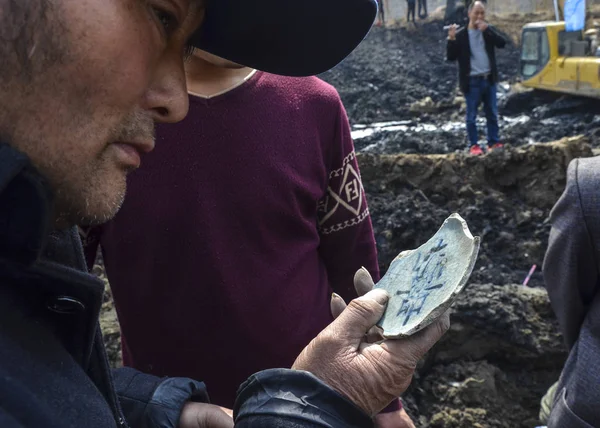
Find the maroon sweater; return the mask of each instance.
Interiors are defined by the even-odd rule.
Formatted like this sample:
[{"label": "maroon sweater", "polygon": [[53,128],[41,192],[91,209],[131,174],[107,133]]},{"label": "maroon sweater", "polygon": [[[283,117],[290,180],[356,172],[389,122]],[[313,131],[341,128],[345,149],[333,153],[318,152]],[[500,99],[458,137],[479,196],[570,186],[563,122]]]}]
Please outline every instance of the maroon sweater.
[{"label": "maroon sweater", "polygon": [[292,78],[275,76],[259,72],[246,83],[221,96],[206,99],[190,96],[190,113],[181,124],[158,126],[157,148],[142,159],[142,168],[129,177],[127,199],[115,220],[89,233],[87,241],[88,260],[92,259],[99,239],[122,330],[124,364],[156,375],[185,376],[204,381],[214,404],[232,407],[237,388],[249,375],[266,368],[290,367],[301,350],[332,320],[329,305],[332,289],[347,299],[354,297],[353,274],[363,265],[378,279],[376,248],[345,111],[335,89],[317,78]]}]

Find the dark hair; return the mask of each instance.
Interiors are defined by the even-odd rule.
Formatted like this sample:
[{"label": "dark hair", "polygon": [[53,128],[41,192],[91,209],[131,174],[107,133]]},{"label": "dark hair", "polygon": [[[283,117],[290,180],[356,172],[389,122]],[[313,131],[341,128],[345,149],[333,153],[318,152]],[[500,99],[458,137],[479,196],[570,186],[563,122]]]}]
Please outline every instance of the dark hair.
[{"label": "dark hair", "polygon": [[37,38],[45,42],[44,36],[36,37],[36,33],[45,32],[46,27],[46,14],[48,5],[47,0],[0,0],[0,7],[3,11],[3,18],[0,24],[0,54],[3,59],[0,69],[1,74],[5,74],[8,68],[12,68],[14,72],[27,77],[31,72],[31,55]]}]

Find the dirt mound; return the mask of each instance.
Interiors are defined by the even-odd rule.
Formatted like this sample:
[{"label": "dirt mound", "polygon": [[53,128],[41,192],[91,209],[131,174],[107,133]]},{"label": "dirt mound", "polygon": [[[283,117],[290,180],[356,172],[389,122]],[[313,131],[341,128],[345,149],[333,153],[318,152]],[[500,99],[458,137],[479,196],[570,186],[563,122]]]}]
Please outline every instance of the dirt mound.
[{"label": "dirt mound", "polygon": [[358,155],[363,180],[369,200],[378,247],[382,272],[400,251],[417,247],[431,237],[450,213],[459,212],[467,221],[472,232],[482,237],[480,254],[468,287],[453,306],[451,330],[430,354],[419,370],[411,388],[404,397],[410,412],[420,427],[460,428],[465,427],[532,427],[538,425],[539,401],[549,386],[558,379],[566,355],[555,319],[546,294],[540,268],[528,282],[532,288],[519,285],[534,263],[541,268],[550,228],[547,220],[552,207],[564,189],[567,165],[572,158],[591,156],[591,150],[586,137],[575,137],[548,144],[539,144],[496,151],[484,157],[472,157],[462,154],[438,155],[376,155],[363,153]]},{"label": "dirt mound", "polygon": [[[522,148],[497,151],[483,157],[471,157],[462,154],[440,155],[383,155],[359,154],[358,158],[373,220],[381,267],[383,272],[399,251],[416,248],[432,236],[449,214],[457,212],[466,219],[472,232],[482,237],[480,254],[471,281],[478,283],[510,284],[521,283],[534,263],[541,267],[550,227],[547,221],[550,210],[565,188],[566,168],[572,158],[592,155],[586,138],[577,137],[550,144],[532,145]],[[539,269],[531,279],[531,285],[543,285]]]},{"label": "dirt mound", "polygon": [[566,356],[545,290],[516,286],[472,285],[461,295],[453,307],[451,329],[438,345],[431,351],[405,398],[410,412],[422,427],[462,428],[467,427],[532,427],[538,425],[539,401],[549,386],[557,380]]}]

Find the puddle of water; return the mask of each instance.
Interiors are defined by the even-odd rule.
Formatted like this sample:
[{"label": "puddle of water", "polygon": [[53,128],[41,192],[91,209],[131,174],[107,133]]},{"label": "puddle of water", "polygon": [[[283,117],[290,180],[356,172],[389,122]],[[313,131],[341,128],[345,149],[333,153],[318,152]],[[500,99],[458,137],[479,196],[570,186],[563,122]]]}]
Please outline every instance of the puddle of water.
[{"label": "puddle of water", "polygon": [[[447,122],[439,126],[431,123],[415,123],[411,121],[395,121],[393,122],[382,122],[374,123],[370,125],[359,124],[352,126],[352,138],[355,140],[368,137],[376,133],[400,131],[410,134],[432,133],[439,132],[449,132],[464,131],[466,127],[464,122]],[[504,117],[500,118],[500,125],[504,127],[510,127],[525,124],[531,120],[530,116],[523,115],[515,117]],[[485,126],[486,122],[484,117],[477,117],[477,126]],[[556,122],[547,122],[550,124],[556,124]],[[555,119],[547,119],[552,121]]]},{"label": "puddle of water", "polygon": [[547,119],[542,119],[540,122],[544,125],[559,125],[560,123],[560,121],[554,118],[545,118]]},{"label": "puddle of water", "polygon": [[[441,130],[445,132],[449,132],[461,130],[464,130],[466,127],[465,123],[461,122],[447,122],[440,127]],[[484,119],[478,119],[478,124],[482,123]]]},{"label": "puddle of water", "polygon": [[520,115],[522,116],[512,117],[504,117],[502,121],[506,122],[507,127],[511,127],[516,125],[529,123],[528,122],[532,119],[528,116],[526,115]]},{"label": "puddle of water", "polygon": [[[353,125],[351,134],[353,139],[357,140],[368,137],[376,133],[400,131],[408,133],[456,132],[457,131],[464,131],[466,127],[464,122],[448,122],[439,126],[432,124],[415,122],[415,120],[405,120],[401,121],[376,122],[371,124],[359,124]],[[524,115],[516,117],[500,117],[501,126],[508,127],[528,123],[531,117]],[[510,92],[510,84],[507,82],[502,82],[497,85],[497,93],[498,99],[502,98]],[[478,117],[478,126],[485,125],[485,118]],[[547,124],[557,124],[553,122]]]},{"label": "puddle of water", "polygon": [[356,140],[368,137],[372,135],[377,132],[386,132],[401,131],[406,132],[410,129],[409,125],[414,122],[406,120],[403,121],[377,122],[369,125],[359,124],[354,125],[351,134],[353,139]]},{"label": "puddle of water", "polygon": [[[359,124],[353,125],[351,134],[353,139],[357,140],[368,137],[376,133],[380,133],[400,131],[410,134],[465,131],[466,126],[464,122],[447,122],[439,126],[428,123],[416,123],[413,121],[391,121],[389,122],[379,122],[371,124]],[[525,115],[514,117],[500,117],[500,125],[504,127],[510,127],[527,123],[531,120],[529,116]],[[485,117],[478,117],[477,122],[478,126],[485,126],[486,122]],[[556,124],[556,122],[549,123],[547,124]]]}]

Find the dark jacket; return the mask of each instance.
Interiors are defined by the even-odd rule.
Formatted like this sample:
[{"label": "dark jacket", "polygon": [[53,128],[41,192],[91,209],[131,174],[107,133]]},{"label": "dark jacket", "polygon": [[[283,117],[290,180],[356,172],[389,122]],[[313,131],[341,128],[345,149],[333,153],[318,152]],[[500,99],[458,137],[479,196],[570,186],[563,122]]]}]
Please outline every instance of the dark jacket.
[{"label": "dark jacket", "polygon": [[[458,61],[459,67],[459,83],[461,91],[465,94],[469,92],[469,84],[471,69],[471,54],[469,37],[467,27],[456,32],[456,40],[447,40],[447,61]],[[490,25],[483,33],[486,51],[490,60],[491,72],[489,78],[491,83],[498,83],[498,74],[495,53],[495,48],[502,48],[506,45],[506,41],[504,37],[498,33],[496,29]]]},{"label": "dark jacket", "polygon": [[570,353],[562,373],[548,423],[548,428],[587,428],[600,426],[600,370],[598,366],[600,357],[600,157],[573,160],[568,168],[566,189],[552,211],[550,217],[552,225],[548,249],[544,261],[543,272],[549,296]]},{"label": "dark jacket", "polygon": [[[5,145],[0,145],[0,428],[24,427],[123,428],[127,426],[145,428],[177,426],[181,408],[187,400],[206,402],[208,398],[203,384],[184,378],[158,378],[126,368],[110,371],[107,361],[98,323],[103,294],[103,283],[86,273],[80,240],[75,229],[51,233],[52,195],[45,181],[30,164],[26,156]],[[372,426],[372,420],[351,403],[308,373],[277,369],[258,373],[242,386],[236,405],[237,427],[311,427]]]}]

